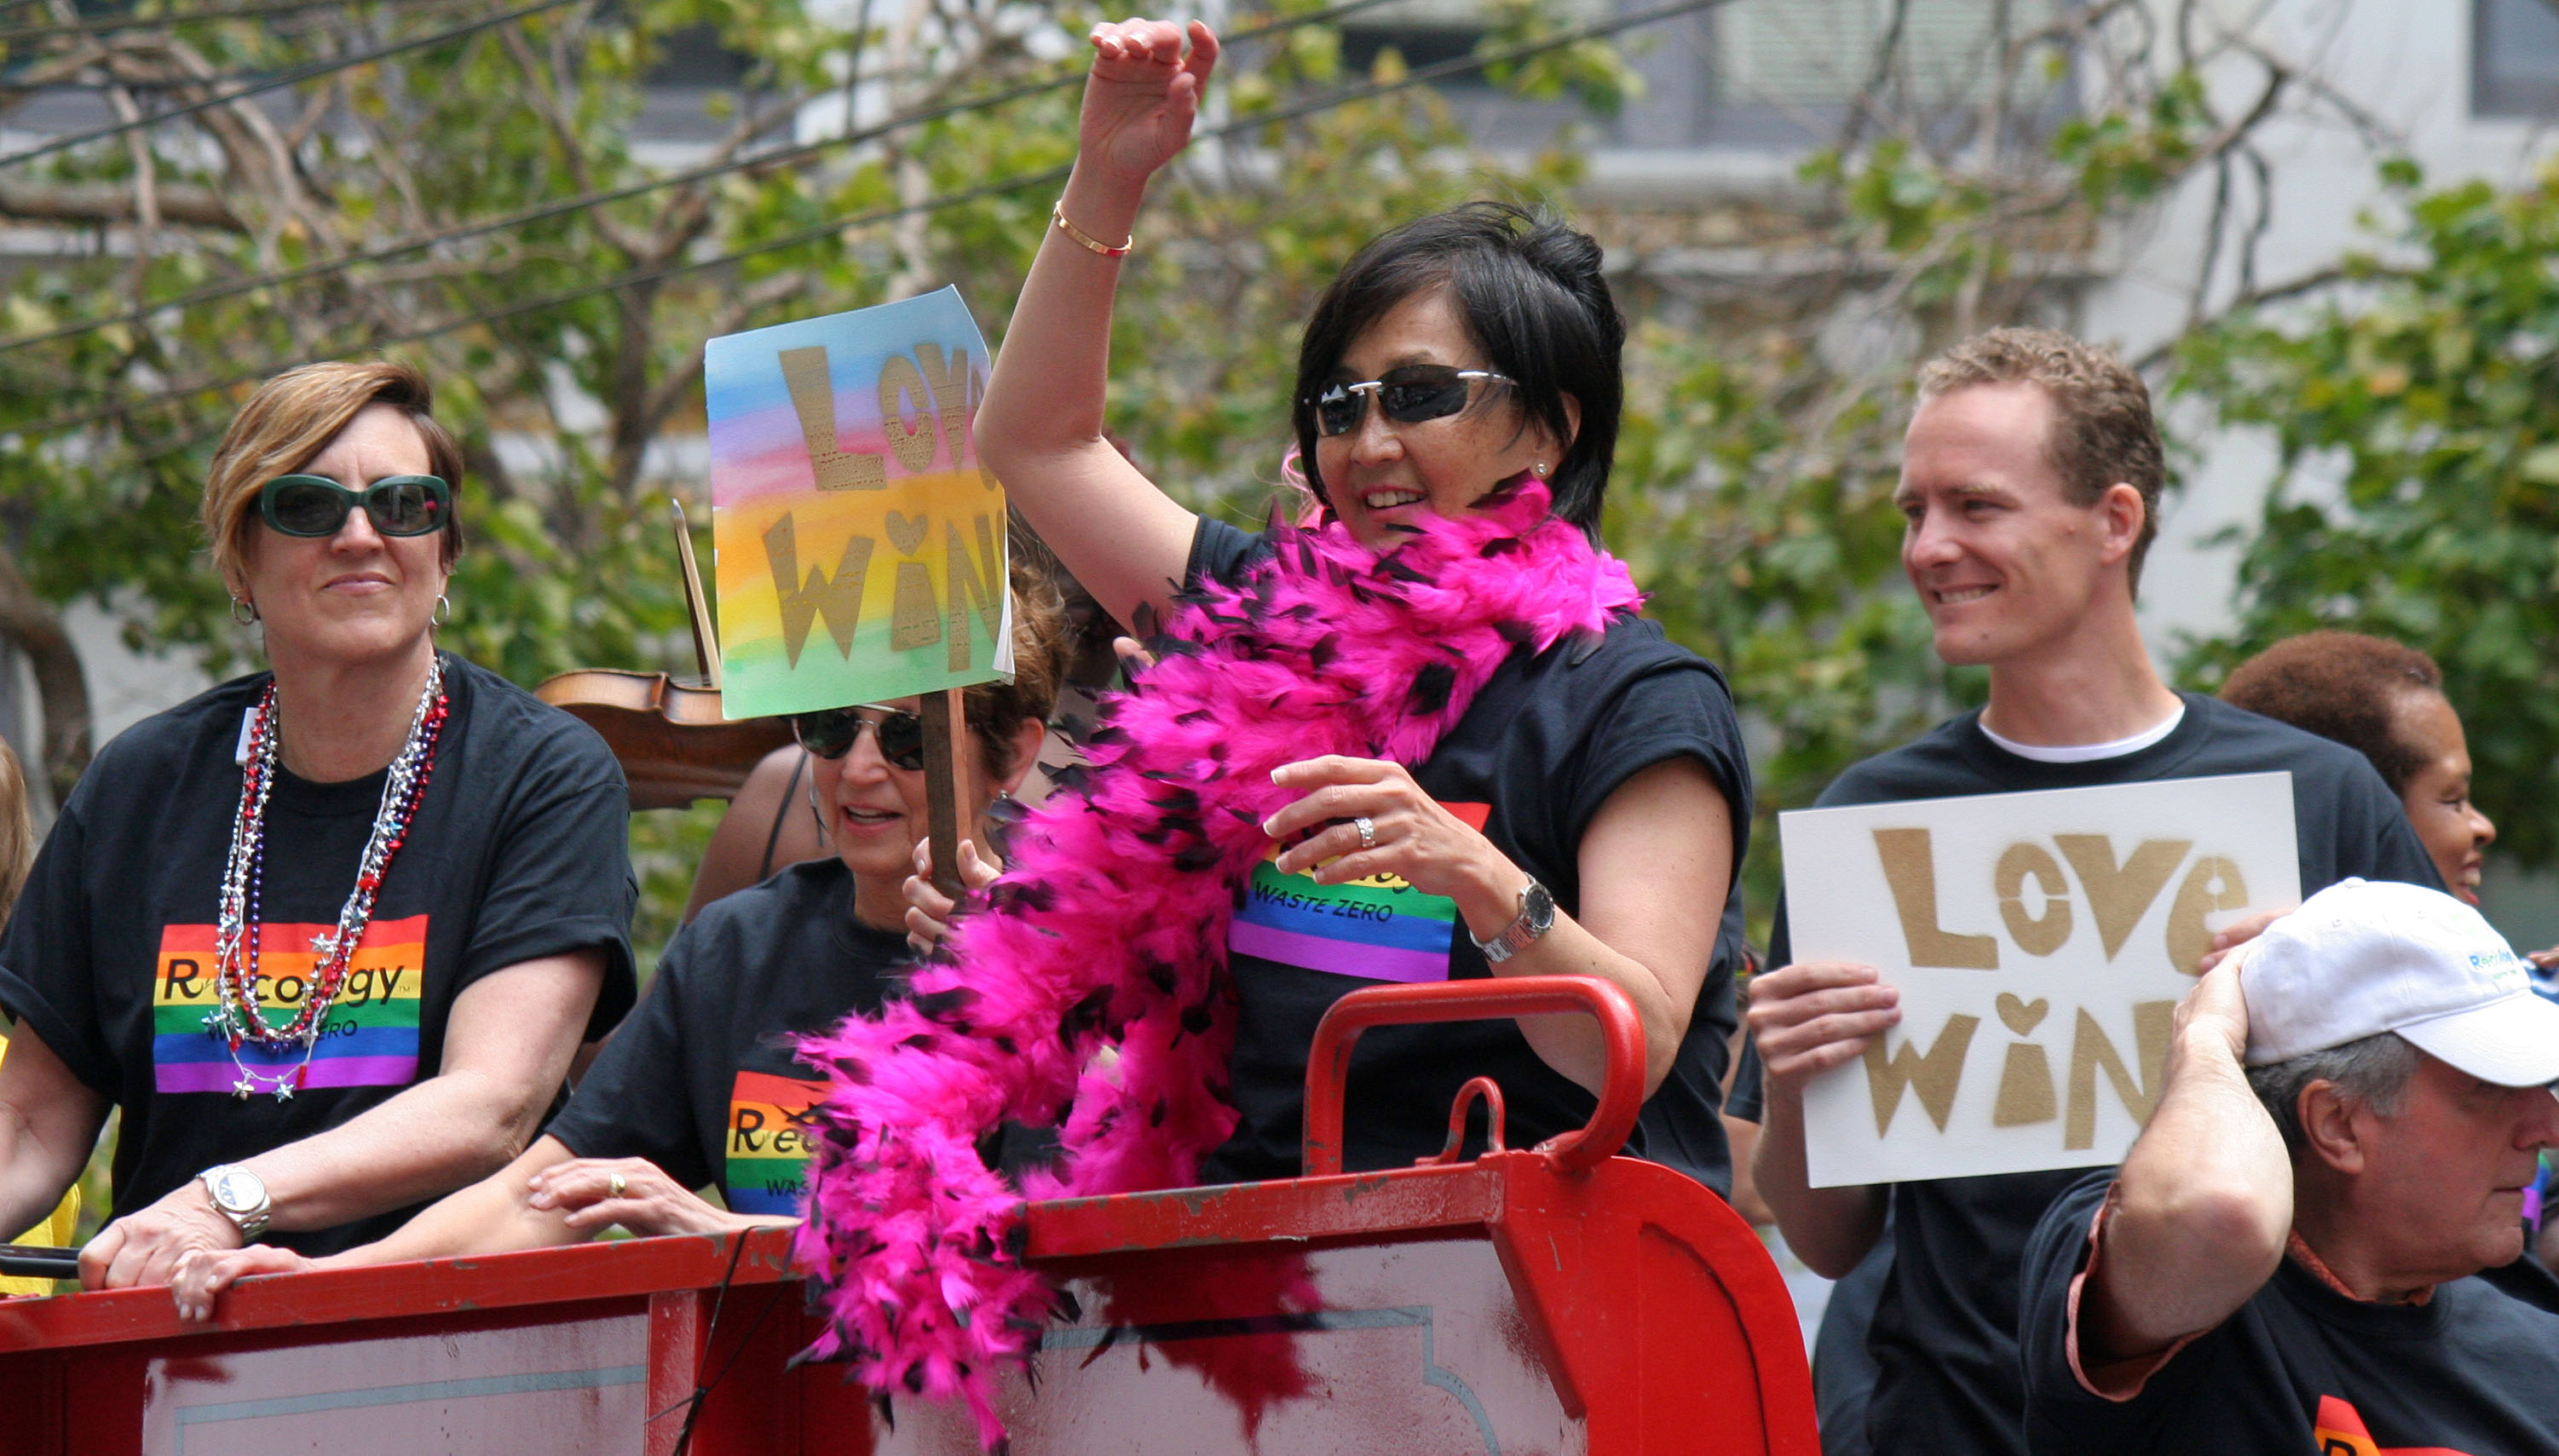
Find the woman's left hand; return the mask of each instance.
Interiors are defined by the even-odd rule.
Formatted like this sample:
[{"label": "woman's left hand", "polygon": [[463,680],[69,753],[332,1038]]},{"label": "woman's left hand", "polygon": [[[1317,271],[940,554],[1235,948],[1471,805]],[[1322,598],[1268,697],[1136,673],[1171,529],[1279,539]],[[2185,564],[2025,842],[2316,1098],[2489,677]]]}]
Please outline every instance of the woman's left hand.
[{"label": "woman's left hand", "polygon": [[679,1185],[655,1164],[643,1158],[603,1159],[579,1158],[553,1164],[533,1174],[527,1182],[527,1204],[534,1209],[560,1211],[567,1229],[588,1236],[617,1224],[637,1237],[729,1232],[740,1223]]},{"label": "woman's left hand", "polygon": [[[1303,795],[1264,822],[1265,832],[1282,842],[1307,829],[1320,830],[1280,854],[1276,867],[1282,873],[1308,872],[1318,884],[1338,884],[1391,874],[1420,890],[1457,901],[1461,910],[1470,899],[1500,901],[1517,890],[1500,882],[1519,873],[1483,834],[1454,815],[1422,790],[1405,767],[1388,761],[1328,756],[1282,766],[1274,772],[1274,782]],[[1370,830],[1365,843],[1359,822],[1364,817]]]},{"label": "woman's left hand", "polygon": [[169,1284],[182,1257],[196,1250],[219,1252],[238,1248],[242,1241],[238,1229],[214,1208],[201,1182],[192,1179],[147,1208],[110,1223],[82,1248],[77,1262],[83,1287],[90,1290]]}]

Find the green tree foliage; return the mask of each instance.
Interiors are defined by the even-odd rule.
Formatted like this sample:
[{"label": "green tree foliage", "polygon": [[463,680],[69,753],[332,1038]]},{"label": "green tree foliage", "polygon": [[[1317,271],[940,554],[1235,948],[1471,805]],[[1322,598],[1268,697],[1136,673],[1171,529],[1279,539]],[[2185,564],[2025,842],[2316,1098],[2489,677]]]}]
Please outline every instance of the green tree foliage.
[{"label": "green tree foliage", "polygon": [[1899,744],[1951,711],[1983,700],[1986,674],[1946,668],[1934,654],[1928,621],[1900,571],[1901,519],[1892,502],[1916,364],[1948,343],[1997,324],[2048,321],[2052,274],[2198,167],[2212,165],[2246,140],[2247,128],[2212,113],[2190,71],[2120,67],[2094,104],[2052,120],[2055,52],[2091,53],[2094,33],[2118,7],[2098,6],[2009,45],[1995,83],[2004,88],[1995,146],[1979,147],[1937,107],[1866,114],[1855,143],[1815,153],[1799,174],[1813,200],[1792,249],[1814,265],[1690,297],[1647,300],[1630,355],[1629,400],[1606,529],[1671,635],[1726,668],[1748,730],[1759,801],[1745,879],[1753,933],[1764,936],[1780,881],[1775,813],[1807,805],[1847,765]]},{"label": "green tree foliage", "polygon": [[2178,352],[2177,389],[2209,405],[2219,422],[2271,432],[2281,463],[2260,519],[2244,536],[2237,629],[2194,648],[2187,670],[2206,683],[2272,641],[2322,627],[2367,632],[2407,643],[2435,655],[2468,727],[2477,801],[2501,825],[2499,852],[2538,866],[2559,849],[2548,807],[2559,781],[2559,283],[2550,266],[2559,244],[2559,171],[2511,192],[2479,181],[2430,192],[2409,164],[2383,169],[2393,222],[2372,221],[2379,246],[2317,278],[2317,293],[2251,307],[2186,338]]},{"label": "green tree foliage", "polygon": [[[677,663],[678,605],[652,443],[697,428],[702,339],[958,282],[997,338],[1073,145],[1073,83],[894,130],[858,146],[798,148],[760,165],[805,101],[828,99],[856,64],[901,114],[1075,75],[1088,14],[1060,7],[1027,34],[1017,12],[973,30],[953,17],[872,26],[854,38],[812,22],[795,0],[659,0],[639,7],[577,3],[287,88],[299,119],[282,125],[245,103],[58,153],[0,211],[85,224],[93,244],[41,259],[0,293],[0,522],[41,598],[89,596],[122,610],[136,642],[203,649],[220,669],[253,646],[227,622],[193,521],[204,465],[228,414],[266,374],[297,362],[390,349],[425,365],[473,457],[452,644],[524,682],[576,663]],[[1196,149],[1150,211],[1120,315],[1114,421],[1145,462],[1203,501],[1276,474],[1294,330],[1314,290],[1366,235],[1460,196],[1541,186],[1556,170],[1487,171],[1427,87],[1375,95],[1261,128],[1252,116],[1367,79],[1341,74],[1337,30],[1308,25],[1239,52],[1222,86],[1224,142]],[[194,26],[43,42],[35,71],[190,100],[206,88],[179,75],[271,73],[433,34],[454,12],[351,3],[298,24]],[[665,178],[629,141],[661,36],[704,26],[749,63],[736,126],[710,158],[733,169],[596,207],[563,206]],[[1519,86],[1622,87],[1623,72],[1573,49],[1511,67]],[[395,254],[392,248],[546,207],[557,214]],[[205,289],[317,266],[317,276],[192,302]],[[1534,40],[1556,27],[1533,5],[1512,8]],[[119,320],[137,300],[184,305]],[[529,466],[501,437],[543,446]]]},{"label": "green tree foliage", "polygon": [[[707,337],[958,284],[998,341],[1071,153],[1089,12],[876,4],[853,32],[814,21],[797,0],[571,0],[497,26],[473,24],[506,11],[356,2],[266,23],[197,23],[1,38],[0,111],[61,83],[159,106],[215,98],[213,81],[322,69],[266,106],[240,100],[0,169],[0,213],[79,239],[0,281],[0,631],[58,669],[46,692],[55,779],[66,787],[81,765],[79,675],[55,609],[83,596],[114,609],[134,645],[199,652],[217,672],[248,664],[257,640],[230,622],[195,520],[205,466],[229,415],[262,378],[301,361],[391,352],[425,367],[471,461],[448,645],[526,684],[576,665],[689,668],[666,495],[701,504],[705,483],[650,453],[700,436],[700,348]],[[1496,169],[1472,154],[1441,101],[1389,51],[1369,76],[1343,72],[1339,34],[1312,0],[1286,0],[1234,30],[1288,23],[1230,54],[1203,141],[1156,190],[1119,311],[1112,423],[1143,465],[1196,505],[1259,516],[1280,474],[1296,328],[1316,291],[1366,236],[1468,195],[1543,192],[1568,175],[1554,157]],[[727,133],[682,164],[650,157],[631,140],[668,36],[709,30],[746,70],[739,85],[713,97]],[[1551,0],[1514,0],[1486,50],[1553,47],[1507,63],[1508,85],[1605,102],[1632,84],[1610,51],[1574,38]],[[643,940],[664,938],[707,818],[643,814],[634,846],[650,884]],[[823,116],[859,73],[862,136],[830,143]]]}]

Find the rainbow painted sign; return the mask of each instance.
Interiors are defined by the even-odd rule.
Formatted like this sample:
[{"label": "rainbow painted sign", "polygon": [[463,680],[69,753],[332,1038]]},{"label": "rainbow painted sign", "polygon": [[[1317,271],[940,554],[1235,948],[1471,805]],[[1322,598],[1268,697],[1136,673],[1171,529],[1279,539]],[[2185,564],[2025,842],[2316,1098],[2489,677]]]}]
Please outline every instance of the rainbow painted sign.
[{"label": "rainbow painted sign", "polygon": [[970,432],[989,364],[986,348],[956,288],[900,302],[712,339],[705,356],[723,708],[730,719],[774,715],[878,701],[995,679],[1011,673],[1005,496],[978,460]]}]

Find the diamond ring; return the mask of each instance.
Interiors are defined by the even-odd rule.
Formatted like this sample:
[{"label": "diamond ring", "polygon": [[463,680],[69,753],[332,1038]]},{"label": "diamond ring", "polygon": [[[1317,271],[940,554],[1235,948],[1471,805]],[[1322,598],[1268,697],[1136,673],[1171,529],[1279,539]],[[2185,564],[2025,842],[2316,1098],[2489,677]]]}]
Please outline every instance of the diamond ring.
[{"label": "diamond ring", "polygon": [[1378,842],[1373,821],[1367,816],[1358,816],[1351,820],[1359,835],[1362,850],[1374,849]]}]

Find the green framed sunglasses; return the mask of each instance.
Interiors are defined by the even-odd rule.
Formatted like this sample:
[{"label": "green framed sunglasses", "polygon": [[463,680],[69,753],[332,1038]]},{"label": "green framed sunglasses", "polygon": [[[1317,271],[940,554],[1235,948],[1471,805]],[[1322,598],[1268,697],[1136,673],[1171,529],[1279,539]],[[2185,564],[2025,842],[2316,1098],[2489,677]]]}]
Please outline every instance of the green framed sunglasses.
[{"label": "green framed sunglasses", "polygon": [[444,526],[450,516],[451,491],[444,479],[426,475],[387,476],[359,491],[322,476],[295,474],[272,479],[259,488],[258,507],[263,521],[279,533],[300,537],[329,537],[341,530],[352,511],[361,504],[376,531],[388,538],[428,534]]}]

